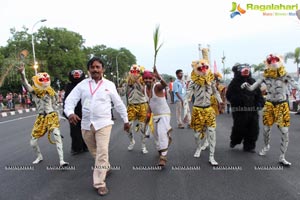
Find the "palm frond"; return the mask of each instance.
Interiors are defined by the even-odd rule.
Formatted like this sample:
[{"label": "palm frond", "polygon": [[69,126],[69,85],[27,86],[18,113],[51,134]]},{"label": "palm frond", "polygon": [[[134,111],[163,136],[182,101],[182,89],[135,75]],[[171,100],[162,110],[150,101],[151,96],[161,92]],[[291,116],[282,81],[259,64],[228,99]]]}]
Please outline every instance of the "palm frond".
[{"label": "palm frond", "polygon": [[284,62],[287,63],[287,60],[290,59],[294,58],[294,53],[290,52],[288,53],[286,53],[284,57]]},{"label": "palm frond", "polygon": [[295,55],[295,61],[296,63],[300,63],[300,47],[297,47],[295,50],[294,57]]},{"label": "palm frond", "polygon": [[156,64],[156,60],[158,52],[162,46],[163,44],[164,43],[159,44],[159,36],[160,38],[159,28],[160,28],[158,24],[155,29],[153,34],[154,48],[154,67]]}]

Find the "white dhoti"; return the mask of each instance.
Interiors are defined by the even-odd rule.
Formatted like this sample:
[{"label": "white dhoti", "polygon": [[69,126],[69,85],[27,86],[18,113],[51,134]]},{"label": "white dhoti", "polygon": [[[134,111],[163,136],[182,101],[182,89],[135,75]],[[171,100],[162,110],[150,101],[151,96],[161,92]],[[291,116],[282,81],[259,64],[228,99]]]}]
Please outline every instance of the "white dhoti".
[{"label": "white dhoti", "polygon": [[154,132],[154,136],[156,144],[156,147],[160,154],[160,155],[165,156],[167,155],[168,148],[171,142],[170,131],[171,133],[172,128],[170,124],[170,114],[165,114],[161,115],[155,115],[153,116]]}]

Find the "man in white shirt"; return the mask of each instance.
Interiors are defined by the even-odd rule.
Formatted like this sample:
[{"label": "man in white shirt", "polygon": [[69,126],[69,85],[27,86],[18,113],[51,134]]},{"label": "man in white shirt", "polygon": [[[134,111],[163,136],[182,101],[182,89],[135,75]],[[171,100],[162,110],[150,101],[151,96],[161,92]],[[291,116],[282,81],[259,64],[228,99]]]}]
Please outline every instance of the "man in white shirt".
[{"label": "man in white shirt", "polygon": [[[70,122],[70,123],[75,124],[81,120],[81,125],[83,138],[90,152],[95,159],[95,165],[93,175],[93,185],[101,196],[106,195],[108,192],[105,182],[106,175],[110,168],[109,157],[108,153],[111,130],[114,123],[111,118],[111,102],[113,102],[114,107],[124,121],[124,130],[129,131],[130,126],[128,122],[127,110],[123,102],[118,94],[114,83],[102,77],[104,70],[104,65],[100,58],[94,57],[87,63],[88,70],[90,74],[90,78],[81,81],[70,93],[65,102],[65,107],[64,111]],[[80,99],[82,103],[82,120],[74,113],[74,109]]]}]

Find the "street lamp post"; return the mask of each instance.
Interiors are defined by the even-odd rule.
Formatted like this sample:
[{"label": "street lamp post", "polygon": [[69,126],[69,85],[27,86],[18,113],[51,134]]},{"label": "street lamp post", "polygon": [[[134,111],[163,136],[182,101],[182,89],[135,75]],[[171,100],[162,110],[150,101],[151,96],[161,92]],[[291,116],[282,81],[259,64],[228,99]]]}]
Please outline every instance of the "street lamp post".
[{"label": "street lamp post", "polygon": [[57,79],[56,83],[58,87],[59,91],[60,91],[60,83],[61,83],[59,79]]},{"label": "street lamp post", "polygon": [[118,62],[118,56],[124,52],[119,52],[116,57],[116,74],[117,82],[116,80],[117,84],[117,87],[119,87],[119,75]]},{"label": "street lamp post", "polygon": [[200,60],[202,58],[201,53],[201,44],[198,44],[199,58]]},{"label": "street lamp post", "polygon": [[226,58],[223,50],[223,57],[220,59],[222,59],[223,69],[224,80],[226,80],[225,73],[225,60]]},{"label": "street lamp post", "polygon": [[42,19],[38,21],[32,26],[31,32],[32,36],[32,48],[33,52],[34,66],[33,65],[35,72],[35,76],[37,73],[38,63],[36,61],[35,53],[34,40],[34,36],[33,32],[34,28],[39,22],[43,22],[47,21],[46,19]]}]

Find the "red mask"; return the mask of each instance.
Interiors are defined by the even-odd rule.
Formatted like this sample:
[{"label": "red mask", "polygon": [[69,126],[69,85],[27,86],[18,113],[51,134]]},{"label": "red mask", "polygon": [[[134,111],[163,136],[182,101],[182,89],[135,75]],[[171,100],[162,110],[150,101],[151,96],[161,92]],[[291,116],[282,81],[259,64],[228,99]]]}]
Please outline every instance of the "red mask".
[{"label": "red mask", "polygon": [[201,66],[197,67],[197,70],[202,73],[206,73],[206,72],[209,68],[209,66],[208,66],[203,63],[202,62]]},{"label": "red mask", "polygon": [[277,56],[273,56],[271,53],[270,55],[267,59],[267,62],[269,65],[274,64],[280,61],[280,60]]}]

